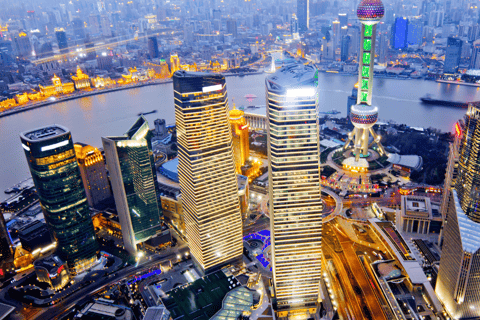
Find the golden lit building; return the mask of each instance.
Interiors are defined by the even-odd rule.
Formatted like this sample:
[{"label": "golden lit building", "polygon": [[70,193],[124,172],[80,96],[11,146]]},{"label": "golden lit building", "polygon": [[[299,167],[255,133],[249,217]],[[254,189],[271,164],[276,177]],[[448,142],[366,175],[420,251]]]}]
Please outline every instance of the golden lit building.
[{"label": "golden lit building", "polygon": [[154,77],[159,78],[166,78],[170,77],[171,74],[168,65],[165,60],[160,60],[160,64],[157,63],[147,62],[145,64],[149,69],[153,70],[154,74]]},{"label": "golden lit building", "polygon": [[107,175],[104,158],[100,150],[89,145],[85,145],[76,143],[74,145],[77,161],[79,166],[83,184],[85,189],[88,203],[92,207],[97,207],[102,204],[111,199],[112,194]]},{"label": "golden lit building", "polygon": [[52,79],[53,86],[45,86],[39,85],[40,91],[43,96],[46,97],[63,94],[67,94],[75,91],[74,83],[72,82],[62,83],[60,78],[54,74],[54,76]]},{"label": "golden lit building", "polygon": [[321,242],[322,238],[322,207],[320,177],[320,155],[317,86],[318,71],[311,65],[291,64],[266,77],[269,178],[269,194],[271,245],[274,287],[277,304],[276,308],[277,316],[302,319],[313,318],[318,306],[322,258]]},{"label": "golden lit building", "polygon": [[17,102],[17,104],[23,104],[28,102],[29,101],[28,96],[28,95],[25,91],[23,94],[19,94],[15,95],[15,99]]},{"label": "golden lit building", "polygon": [[11,98],[12,99],[7,99],[0,102],[0,111],[4,111],[10,109],[12,107],[16,106],[17,104],[15,99]]},{"label": "golden lit building", "polygon": [[77,67],[77,71],[75,76],[72,76],[72,80],[74,81],[75,87],[77,90],[84,89],[89,89],[91,86],[90,82],[89,77],[88,75],[83,73],[83,72],[78,65]]},{"label": "golden lit building", "polygon": [[116,84],[115,80],[113,80],[109,77],[104,78],[104,77],[97,76],[96,78],[91,78],[91,82],[93,87],[98,88],[102,88],[112,86]]},{"label": "golden lit building", "polygon": [[170,56],[170,62],[171,68],[170,66],[171,72],[172,76],[176,71],[180,70],[180,61],[178,55],[179,54],[174,54]]},{"label": "golden lit building", "polygon": [[244,117],[243,118],[244,112],[241,110],[236,109],[235,104],[233,109],[229,111],[229,121],[231,129],[232,135],[232,142],[235,162],[236,172],[238,174],[242,174],[241,168],[245,163],[249,156],[249,127]]},{"label": "golden lit building", "polygon": [[232,145],[232,139],[228,116],[228,101],[224,75],[178,71],[173,76],[173,81],[179,161],[178,172],[187,238],[194,262],[206,273],[226,265],[240,260],[243,253],[242,222]]}]

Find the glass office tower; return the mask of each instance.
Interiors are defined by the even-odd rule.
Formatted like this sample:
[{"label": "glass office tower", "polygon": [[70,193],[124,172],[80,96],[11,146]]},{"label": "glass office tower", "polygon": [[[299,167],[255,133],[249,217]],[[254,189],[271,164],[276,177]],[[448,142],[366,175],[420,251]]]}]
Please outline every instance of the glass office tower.
[{"label": "glass office tower", "polygon": [[[480,319],[480,215],[478,211],[478,205],[480,205],[480,163],[479,158],[480,152],[478,147],[480,143],[480,102],[469,103],[465,126],[456,125],[456,135],[461,137],[458,154],[454,143],[451,149],[450,154],[452,165],[447,171],[445,190],[446,195],[442,208],[447,212],[442,212],[446,221],[443,230],[443,243],[439,270],[435,289],[436,293],[449,315],[455,319]],[[458,166],[455,171],[455,159],[458,155]],[[454,180],[451,184],[448,180]]]},{"label": "glass office tower", "polygon": [[243,250],[242,229],[242,222],[232,146],[232,138],[228,116],[228,101],[224,75],[176,71],[173,77],[179,163],[178,169],[187,237],[190,249],[195,262],[205,273],[241,258]]},{"label": "glass office tower", "polygon": [[294,64],[283,68],[266,78],[268,133],[269,183],[271,245],[277,316],[282,317],[301,314],[315,314],[318,300],[321,269],[322,206],[320,180],[320,158],[317,85],[318,72],[315,67]]},{"label": "glass office tower", "polygon": [[99,249],[95,236],[93,224],[88,206],[87,200],[75,154],[71,134],[67,128],[57,125],[52,125],[21,133],[20,137],[30,169],[47,225],[57,242],[57,253],[62,260],[66,261],[72,274],[77,274],[89,268],[96,262]]},{"label": "glass office tower", "polygon": [[132,256],[137,254],[137,244],[154,237],[161,232],[162,222],[161,212],[158,205],[157,194],[157,179],[151,144],[151,133],[146,120],[142,115],[123,136],[102,138],[108,168],[116,206],[121,226],[125,248]]}]

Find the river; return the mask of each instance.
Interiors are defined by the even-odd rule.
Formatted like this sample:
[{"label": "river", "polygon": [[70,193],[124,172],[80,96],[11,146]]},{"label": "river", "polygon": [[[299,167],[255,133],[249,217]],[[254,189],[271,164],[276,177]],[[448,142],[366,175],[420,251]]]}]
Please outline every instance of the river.
[{"label": "river", "polygon": [[[5,198],[3,190],[26,178],[30,175],[19,137],[20,132],[54,123],[63,125],[70,129],[74,142],[81,142],[101,147],[101,136],[122,135],[134,122],[139,112],[146,112],[156,109],[157,113],[145,115],[151,127],[156,118],[165,118],[168,125],[175,123],[172,83],[149,86],[97,95],[64,102],[0,118],[0,178],[0,200]],[[480,88],[437,83],[432,81],[414,80],[374,79],[373,104],[379,106],[379,119],[385,121],[392,120],[412,126],[432,127],[451,132],[455,122],[465,114],[466,109],[421,105],[419,98],[429,92],[435,97],[458,101],[471,101],[480,100]],[[342,112],[339,116],[346,116],[347,97],[351,92],[357,77],[319,73],[319,102],[321,110],[337,109]],[[230,100],[233,98],[237,106],[257,104],[265,105],[264,81],[266,73],[241,77],[227,77],[227,89]],[[250,103],[245,99],[245,94],[253,94],[258,97]]]}]

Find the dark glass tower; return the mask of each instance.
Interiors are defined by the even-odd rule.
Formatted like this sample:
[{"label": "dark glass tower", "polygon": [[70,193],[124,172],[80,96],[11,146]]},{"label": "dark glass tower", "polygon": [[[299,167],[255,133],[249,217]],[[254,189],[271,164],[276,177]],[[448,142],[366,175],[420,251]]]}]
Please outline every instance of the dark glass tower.
[{"label": "dark glass tower", "polygon": [[157,196],[157,179],[151,143],[151,133],[146,120],[142,115],[123,136],[102,138],[108,168],[117,210],[122,230],[122,234],[126,250],[132,255],[136,255],[137,245],[155,236],[161,232],[162,225],[161,212],[158,205]]},{"label": "dark glass tower", "polygon": [[297,11],[298,27],[300,31],[300,32],[304,32],[308,30],[309,26],[309,0],[297,0]]},{"label": "dark glass tower", "polygon": [[21,140],[44,215],[50,231],[57,242],[57,252],[61,259],[67,262],[71,272],[77,274],[89,268],[96,262],[99,249],[96,240],[85,191],[82,182],[79,168],[77,163],[71,134],[67,128],[57,125],[52,125],[21,133]]},{"label": "dark glass tower", "polygon": [[68,53],[68,45],[66,33],[62,28],[60,29],[56,29],[55,32],[56,37],[59,49],[61,53]]}]

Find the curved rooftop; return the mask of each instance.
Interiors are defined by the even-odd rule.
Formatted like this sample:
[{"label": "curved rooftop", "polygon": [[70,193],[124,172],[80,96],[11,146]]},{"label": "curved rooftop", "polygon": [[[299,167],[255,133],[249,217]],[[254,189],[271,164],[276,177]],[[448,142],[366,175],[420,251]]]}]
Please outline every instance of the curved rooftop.
[{"label": "curved rooftop", "polygon": [[400,155],[396,153],[389,153],[388,156],[388,162],[402,166],[410,168],[417,171],[421,169],[423,165],[423,160],[421,156],[415,155]]}]

